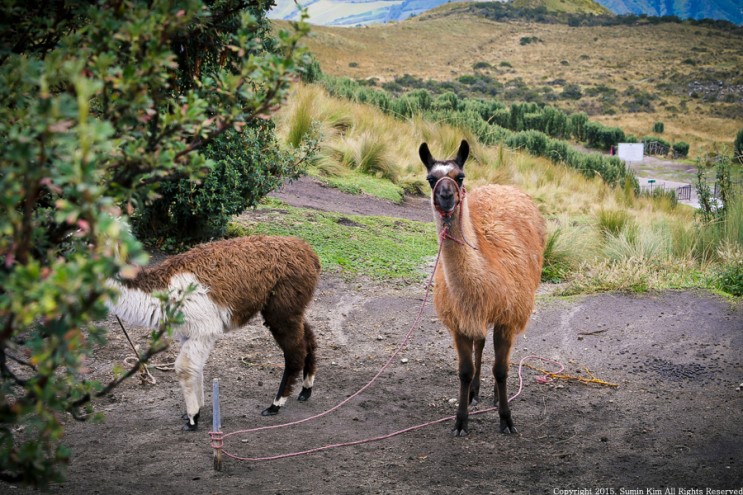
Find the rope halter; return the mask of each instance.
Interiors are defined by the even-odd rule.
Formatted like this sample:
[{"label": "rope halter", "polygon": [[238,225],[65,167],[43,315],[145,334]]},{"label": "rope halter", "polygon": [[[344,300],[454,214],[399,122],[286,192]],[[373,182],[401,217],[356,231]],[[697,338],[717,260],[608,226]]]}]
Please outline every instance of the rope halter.
[{"label": "rope halter", "polygon": [[[442,244],[445,239],[451,240],[461,245],[465,245],[477,251],[477,248],[466,239],[462,230],[461,232],[463,208],[460,208],[466,194],[464,184],[460,187],[457,181],[448,176],[442,176],[436,183],[433,188],[432,195],[432,199],[434,207],[444,221],[442,229],[439,236]],[[446,211],[439,207],[436,198],[436,193],[438,188],[445,180],[452,181],[457,195],[457,200],[452,210]],[[461,240],[454,237],[449,233],[450,222],[456,208],[459,207],[459,219]]]},{"label": "rope halter", "polygon": [[[460,187],[457,181],[446,175],[438,179],[432,190],[432,196],[434,207],[441,217],[445,219],[450,219],[457,207],[460,206],[464,199],[465,193],[465,189],[463,185]],[[445,181],[449,181],[453,183],[457,196],[457,200],[453,208],[449,211],[442,210],[436,201],[436,194],[438,189]],[[460,214],[461,216],[461,209]]]}]

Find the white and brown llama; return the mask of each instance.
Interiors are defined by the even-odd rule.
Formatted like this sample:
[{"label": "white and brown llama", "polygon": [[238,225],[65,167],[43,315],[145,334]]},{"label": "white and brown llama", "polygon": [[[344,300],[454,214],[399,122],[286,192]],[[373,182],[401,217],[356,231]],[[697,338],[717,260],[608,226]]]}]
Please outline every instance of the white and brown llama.
[{"label": "white and brown llama", "polygon": [[449,329],[457,352],[460,383],[459,403],[453,433],[457,436],[468,435],[468,406],[479,401],[481,362],[488,329],[492,325],[495,356],[493,374],[495,379],[494,398],[498,405],[501,433],[516,433],[508,402],[507,381],[511,349],[517,335],[523,332],[531,315],[542,269],[545,234],[544,220],[530,197],[513,186],[489,185],[476,188],[465,196],[464,179],[464,166],[469,154],[469,144],[463,140],[453,160],[438,160],[433,157],[426,143],[420,145],[419,154],[428,171],[427,179],[432,189],[432,204],[437,230],[442,243],[440,263],[435,275],[434,305],[439,318]]},{"label": "white and brown llama", "polygon": [[120,291],[120,296],[109,304],[111,312],[131,324],[152,327],[159,325],[161,317],[161,303],[152,293],[161,292],[179,293],[193,284],[197,287],[187,298],[183,306],[184,322],[174,332],[181,345],[175,364],[175,369],[185,400],[187,422],[183,430],[197,430],[200,411],[204,404],[203,368],[216,341],[227,331],[242,327],[259,311],[284,355],[285,369],[273,404],[262,412],[263,416],[276,414],[285,403],[300,372],[304,379],[298,399],[305,402],[311,395],[316,366],[314,333],[305,318],[306,309],[313,297],[320,273],[319,258],[304,241],[291,237],[251,236],[202,244],[184,253],[167,258],[159,264],[141,269],[135,278],[108,282]]}]

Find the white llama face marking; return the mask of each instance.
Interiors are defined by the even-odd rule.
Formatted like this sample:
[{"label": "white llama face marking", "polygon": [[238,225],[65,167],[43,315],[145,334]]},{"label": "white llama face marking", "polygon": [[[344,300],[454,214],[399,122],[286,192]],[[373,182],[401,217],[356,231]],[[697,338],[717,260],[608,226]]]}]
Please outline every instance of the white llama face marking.
[{"label": "white llama face marking", "polygon": [[303,388],[311,389],[313,387],[314,383],[315,375],[311,374],[304,378],[304,379],[302,384]]},{"label": "white llama face marking", "polygon": [[447,175],[456,167],[452,164],[440,163],[433,166],[430,171],[428,175],[439,177]]},{"label": "white llama face marking", "polygon": [[277,407],[283,407],[287,401],[287,397],[283,397],[276,399],[273,401],[273,405]]}]

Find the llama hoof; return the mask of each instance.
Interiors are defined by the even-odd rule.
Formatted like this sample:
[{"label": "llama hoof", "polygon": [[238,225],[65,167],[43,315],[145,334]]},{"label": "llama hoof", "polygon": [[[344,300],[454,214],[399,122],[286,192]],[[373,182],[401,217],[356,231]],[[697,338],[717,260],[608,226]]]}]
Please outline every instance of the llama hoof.
[{"label": "llama hoof", "polygon": [[475,406],[479,404],[480,400],[481,399],[477,396],[471,398],[469,406]]},{"label": "llama hoof", "polygon": [[197,413],[193,418],[193,423],[192,425],[188,417],[187,413],[182,416],[183,417],[181,418],[186,420],[186,424],[182,427],[182,431],[196,431],[198,428],[198,424],[200,413]]},{"label": "llama hoof", "polygon": [[463,437],[469,435],[468,426],[468,419],[461,420],[463,419],[456,419],[455,426],[452,431],[453,436],[459,437]]},{"label": "llama hoof", "polygon": [[272,416],[278,414],[279,411],[281,407],[273,404],[272,405],[263,411],[262,411],[261,415],[264,416]]},{"label": "llama hoof", "polygon": [[455,427],[452,431],[452,435],[456,437],[463,437],[468,436],[469,433],[467,429],[459,429]]},{"label": "llama hoof", "polygon": [[299,402],[300,401],[307,401],[310,397],[312,393],[312,389],[303,387],[298,397]]},{"label": "llama hoof", "polygon": [[509,420],[503,419],[501,419],[500,425],[500,429],[501,433],[508,434],[516,434],[519,432],[518,431],[515,427],[512,420],[508,419]]}]

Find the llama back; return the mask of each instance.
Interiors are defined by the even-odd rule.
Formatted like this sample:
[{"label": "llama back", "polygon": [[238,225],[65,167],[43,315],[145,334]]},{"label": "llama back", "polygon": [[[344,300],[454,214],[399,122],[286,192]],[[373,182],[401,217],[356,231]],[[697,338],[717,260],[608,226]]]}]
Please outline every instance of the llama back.
[{"label": "llama back", "polygon": [[[211,300],[222,308],[230,308],[231,325],[235,327],[241,326],[265,306],[269,297],[281,297],[287,299],[286,304],[299,303],[303,307],[311,300],[320,272],[320,261],[310,246],[298,238],[285,237],[251,236],[211,242],[199,245],[184,253],[170,257],[157,265],[143,269],[134,280],[123,282],[126,286],[150,292],[171,289],[174,281],[184,274],[192,274],[200,285],[207,288]],[[274,289],[279,286],[285,289],[277,294]]]},{"label": "llama back", "polygon": [[[468,212],[475,232],[478,254],[468,259],[477,259],[481,264],[471,264],[466,278],[447,278],[443,272],[460,267],[446,267],[436,273],[436,285],[443,288],[434,295],[437,311],[445,324],[473,337],[484,336],[489,325],[501,324],[514,329],[517,334],[524,330],[533,310],[534,296],[540,281],[543,257],[545,226],[543,218],[529,196],[514,187],[498,185],[488,185],[475,189],[467,194]],[[468,253],[469,247],[462,247],[464,253]]]},{"label": "llama back", "polygon": [[488,185],[474,189],[468,196],[469,211],[475,227],[479,248],[483,253],[485,259],[496,264],[495,268],[507,271],[513,279],[525,284],[532,290],[536,290],[540,282],[546,229],[544,219],[530,196],[515,187],[502,185]]}]

